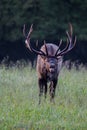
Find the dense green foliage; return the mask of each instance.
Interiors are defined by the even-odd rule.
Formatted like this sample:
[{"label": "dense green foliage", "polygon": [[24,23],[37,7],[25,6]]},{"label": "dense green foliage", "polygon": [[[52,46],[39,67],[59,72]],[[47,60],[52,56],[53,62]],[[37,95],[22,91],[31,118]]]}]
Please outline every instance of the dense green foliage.
[{"label": "dense green foliage", "polygon": [[87,35],[86,37],[87,31],[87,0],[66,0],[68,1],[62,0],[61,1],[55,0],[25,0],[27,1],[23,0],[1,0],[0,3],[0,41],[15,41],[19,40],[23,38],[22,33],[22,29],[24,24],[26,24],[28,29],[32,22],[34,24],[34,28],[35,32],[34,31],[33,37],[34,39],[38,38],[39,40],[48,39],[56,39],[61,38],[63,33],[65,33],[65,29],[67,29],[67,25],[69,21],[70,22],[72,23],[74,27],[74,31],[78,37],[78,39],[85,40],[87,40]]},{"label": "dense green foliage", "polygon": [[55,104],[50,103],[49,98],[49,94],[45,103],[44,99],[43,98],[41,105],[38,105],[38,87],[37,83],[36,72],[34,69],[32,70],[27,66],[25,67],[20,67],[19,69],[16,67],[10,68],[8,69],[4,67],[0,67],[0,130],[87,130],[87,73],[85,68],[83,68],[79,71],[74,70],[73,68],[70,72],[64,68],[62,70],[60,74],[59,81],[59,88],[58,85],[56,91]]}]

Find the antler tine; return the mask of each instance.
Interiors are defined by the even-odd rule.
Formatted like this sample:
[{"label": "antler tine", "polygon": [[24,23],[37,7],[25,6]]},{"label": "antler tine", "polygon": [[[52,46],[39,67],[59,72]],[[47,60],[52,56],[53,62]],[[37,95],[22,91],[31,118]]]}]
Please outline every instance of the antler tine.
[{"label": "antler tine", "polygon": [[56,57],[58,52],[60,48],[60,47],[62,44],[62,39],[60,39],[60,42],[57,50],[55,54]]},{"label": "antler tine", "polygon": [[77,41],[76,35],[74,39],[73,48],[76,44],[76,39]]},{"label": "antler tine", "polygon": [[70,32],[66,31],[67,36],[71,44],[71,42],[72,38],[69,33]]},{"label": "antler tine", "polygon": [[72,43],[72,36],[73,32],[72,25],[73,24],[69,23],[69,33],[67,30],[66,33],[68,38],[69,44],[70,42],[67,52],[69,50],[70,51],[75,45],[76,41],[76,37],[75,36],[74,43]]},{"label": "antler tine", "polygon": [[26,36],[25,29],[25,25],[24,23],[23,30],[23,34],[25,38]]},{"label": "antler tine", "polygon": [[48,57],[48,52],[46,44],[46,41],[44,40],[45,50],[46,50],[46,54]]},{"label": "antler tine", "polygon": [[69,33],[71,38],[73,34],[73,30],[72,25],[73,24],[69,23]]},{"label": "antler tine", "polygon": [[59,47],[59,49],[62,43],[62,39],[60,39]]},{"label": "antler tine", "polygon": [[33,30],[33,24],[32,24],[28,33],[27,39],[28,38],[30,38],[30,36]]},{"label": "antler tine", "polygon": [[69,45],[68,40],[67,38],[67,43],[64,49],[55,55],[58,56],[62,54],[62,53],[66,51]]},{"label": "antler tine", "polygon": [[69,31],[66,31],[67,36],[70,43],[69,48],[72,46],[72,38],[73,30],[72,25],[73,24],[69,23]]},{"label": "antler tine", "polygon": [[41,55],[42,53],[45,57],[45,53],[41,50],[39,50],[38,45],[38,39],[36,42],[36,46],[39,51],[40,53],[41,51]]}]

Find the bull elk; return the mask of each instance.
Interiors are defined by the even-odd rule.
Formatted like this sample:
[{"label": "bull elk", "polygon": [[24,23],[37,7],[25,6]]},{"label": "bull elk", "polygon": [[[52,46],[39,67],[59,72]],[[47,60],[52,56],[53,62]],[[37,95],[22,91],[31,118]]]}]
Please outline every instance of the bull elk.
[{"label": "bull elk", "polygon": [[33,48],[30,42],[30,36],[33,30],[33,25],[31,25],[30,29],[27,36],[25,34],[25,26],[24,24],[23,33],[26,39],[25,42],[27,48],[32,52],[37,54],[38,55],[37,60],[37,67],[36,65],[38,76],[39,93],[39,105],[41,102],[41,97],[44,91],[45,99],[47,94],[47,88],[48,90],[47,86],[48,84],[46,83],[50,82],[49,88],[50,100],[54,102],[55,91],[58,80],[58,76],[62,66],[63,59],[63,55],[64,55],[73,49],[76,43],[76,36],[73,41],[72,36],[72,26],[73,25],[69,24],[69,31],[66,31],[67,36],[67,40],[66,45],[64,49],[60,50],[60,47],[62,43],[62,40],[60,40],[59,46],[56,45],[52,43],[46,43],[44,40],[44,45],[42,45],[41,49],[37,49],[39,50]]}]

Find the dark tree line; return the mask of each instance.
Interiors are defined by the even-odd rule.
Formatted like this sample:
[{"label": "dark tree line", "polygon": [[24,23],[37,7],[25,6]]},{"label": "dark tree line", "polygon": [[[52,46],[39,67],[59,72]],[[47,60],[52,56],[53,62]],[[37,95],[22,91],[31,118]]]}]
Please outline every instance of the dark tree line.
[{"label": "dark tree line", "polygon": [[[79,43],[84,45],[85,48],[86,46],[85,46],[87,39],[87,0],[66,0],[68,1],[63,0],[59,1],[59,0],[15,0],[1,0],[0,3],[0,59],[2,59],[7,55],[12,58],[16,60],[16,59],[20,59],[24,57],[24,59],[28,59],[27,58],[32,56],[33,58],[33,55],[30,56],[28,53],[28,50],[25,49],[24,42],[24,38],[22,33],[23,25],[26,24],[26,30],[27,32],[29,28],[32,23],[34,24],[34,31],[32,35],[32,42],[35,42],[38,38],[40,45],[40,47],[43,42],[44,39],[46,39],[46,41],[51,42],[58,43],[59,39],[62,37],[65,43],[65,36],[66,38],[65,31],[68,27],[68,23],[71,22],[73,26],[74,30],[74,32],[77,36],[78,45]],[[82,54],[83,53],[86,55],[85,49],[84,48],[84,53],[82,50]]]}]

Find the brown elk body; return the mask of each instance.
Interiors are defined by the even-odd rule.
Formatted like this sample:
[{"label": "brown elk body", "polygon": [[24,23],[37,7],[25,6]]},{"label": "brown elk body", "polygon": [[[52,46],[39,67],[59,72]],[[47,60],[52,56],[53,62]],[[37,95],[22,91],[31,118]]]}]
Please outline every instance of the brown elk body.
[{"label": "brown elk body", "polygon": [[[50,82],[49,88],[50,98],[51,101],[55,101],[52,99],[54,99],[56,86],[58,81],[58,76],[62,66],[63,57],[62,56],[68,52],[73,49],[76,43],[76,36],[73,43],[72,36],[72,26],[70,23],[70,28],[69,32],[66,32],[68,38],[67,39],[67,43],[64,49],[60,51],[60,47],[62,43],[62,40],[60,40],[59,46],[56,45],[52,43],[45,43],[44,41],[44,45],[43,45],[40,50],[35,50],[37,49],[32,48],[30,41],[30,35],[33,30],[32,25],[31,26],[30,30],[27,37],[26,36],[25,44],[26,42],[26,47],[33,52],[37,54],[38,54],[37,61],[37,68],[36,66],[38,75],[39,95],[39,105],[41,101],[41,97],[44,92],[45,98],[46,98],[48,86],[48,82]],[[23,30],[24,36],[25,34],[25,25]]]},{"label": "brown elk body", "polygon": [[[50,100],[52,100],[54,98],[56,86],[57,85],[58,77],[60,70],[62,66],[62,57],[61,55],[59,59],[55,58],[57,57],[53,57],[51,56],[55,56],[55,52],[56,52],[58,48],[59,47],[53,44],[48,43],[47,45],[46,43],[46,45],[48,52],[48,57],[38,55],[37,62],[37,70],[38,76],[39,92],[39,104],[41,99],[42,98],[40,98],[43,92],[44,92],[45,96],[46,99],[47,92],[48,86],[47,88],[47,83],[50,82],[49,88],[50,98],[51,96]],[[46,52],[45,46],[44,44],[41,48],[41,49],[45,54]]]}]

